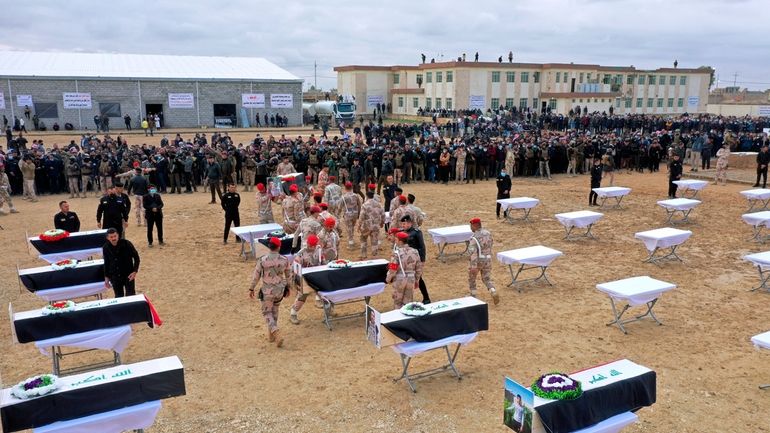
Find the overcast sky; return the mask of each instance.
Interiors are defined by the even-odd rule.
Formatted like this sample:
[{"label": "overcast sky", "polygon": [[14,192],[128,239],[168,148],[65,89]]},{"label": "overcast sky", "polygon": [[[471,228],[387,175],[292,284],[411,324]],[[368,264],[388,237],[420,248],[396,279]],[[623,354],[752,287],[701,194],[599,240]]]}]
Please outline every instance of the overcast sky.
[{"label": "overcast sky", "polygon": [[477,50],[482,61],[493,61],[512,50],[516,62],[588,63],[645,68],[670,67],[677,58],[680,67],[712,66],[716,69],[720,87],[732,85],[736,71],[739,86],[757,89],[770,88],[769,0],[497,0],[455,2],[426,0],[352,1],[296,1],[210,0],[116,1],[69,0],[65,2],[45,0],[13,2],[12,17],[4,20],[0,32],[0,48],[16,50],[110,52],[155,54],[250,56],[266,58],[306,80],[305,89],[313,83],[313,62],[318,62],[318,85],[322,88],[337,87],[333,66],[355,64],[384,65],[419,63],[420,52],[431,58],[450,60],[466,52],[469,60]]}]

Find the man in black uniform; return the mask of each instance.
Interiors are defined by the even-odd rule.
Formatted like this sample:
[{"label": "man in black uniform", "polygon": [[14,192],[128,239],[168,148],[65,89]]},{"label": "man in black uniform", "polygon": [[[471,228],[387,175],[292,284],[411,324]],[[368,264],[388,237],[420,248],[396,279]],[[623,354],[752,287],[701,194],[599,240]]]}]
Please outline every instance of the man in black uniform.
[{"label": "man in black uniform", "polygon": [[[232,223],[236,227],[240,226],[239,208],[240,202],[240,196],[236,191],[236,186],[234,183],[230,183],[227,188],[227,192],[221,197],[221,205],[225,212],[224,244],[227,244],[230,228]],[[240,238],[236,236],[236,242],[241,242]]]},{"label": "man in black uniform", "polygon": [[[126,216],[130,215],[131,207],[132,206],[130,198],[124,191],[123,184],[118,182],[114,186],[116,194],[120,199],[121,197],[126,209]],[[121,238],[126,238],[126,228],[128,224],[128,217],[123,225],[123,229],[122,233]]]},{"label": "man in black uniform", "polygon": [[159,243],[161,246],[165,245],[163,239],[163,214],[162,210],[164,205],[161,197],[154,185],[149,185],[149,191],[142,199],[142,204],[145,211],[145,215],[147,230],[148,247],[153,247],[153,225],[157,227],[157,234]]},{"label": "man in black uniform", "polygon": [[[420,256],[420,261],[425,264],[426,256],[426,250],[423,236],[421,231],[413,226],[413,222],[410,215],[407,214],[400,219],[401,230],[408,234],[407,244],[411,247],[417,250]],[[431,301],[423,278],[421,277],[419,281],[419,288],[423,298],[422,301],[423,304],[429,304]]]},{"label": "man in black uniform", "polygon": [[592,189],[601,187],[602,172],[603,174],[601,160],[602,159],[596,158],[593,161],[593,165],[590,170],[591,182],[591,189],[589,193],[589,206],[598,206],[597,202],[598,194]]},{"label": "man in black uniform", "polygon": [[[129,212],[124,198],[118,195],[115,187],[108,188],[108,194],[100,199],[96,217],[98,228],[114,228],[122,238],[124,226],[128,224]],[[102,219],[104,222],[102,225]]]},{"label": "man in black uniform", "polygon": [[[510,198],[510,191],[512,183],[509,175],[506,171],[505,167],[502,167],[500,172],[497,176],[496,182],[497,190],[497,200]],[[498,220],[500,217],[501,204],[497,202],[496,209],[496,214]],[[504,217],[507,217],[508,209],[504,213]]]},{"label": "man in black uniform", "polygon": [[115,228],[109,228],[107,235],[107,241],[103,247],[104,268],[105,282],[105,288],[113,288],[116,298],[135,295],[135,279],[139,268],[140,260],[138,253],[133,245],[130,241],[123,239],[119,239],[119,233]]},{"label": "man in black uniform", "polygon": [[768,165],[770,162],[770,152],[768,152],[768,146],[766,145],[761,148],[761,150],[756,156],[757,168],[757,172],[756,183],[752,186],[758,188],[761,175],[763,179],[762,188],[765,188],[767,183]]},{"label": "man in black uniform", "polygon": [[669,189],[668,194],[669,198],[676,198],[676,194],[678,186],[674,181],[680,180],[682,175],[683,169],[678,152],[673,154],[673,159],[670,164],[669,183]]},{"label": "man in black uniform", "polygon": [[66,230],[71,233],[80,231],[80,222],[76,213],[69,211],[69,204],[66,200],[59,203],[60,212],[54,216],[54,225],[56,229]]}]

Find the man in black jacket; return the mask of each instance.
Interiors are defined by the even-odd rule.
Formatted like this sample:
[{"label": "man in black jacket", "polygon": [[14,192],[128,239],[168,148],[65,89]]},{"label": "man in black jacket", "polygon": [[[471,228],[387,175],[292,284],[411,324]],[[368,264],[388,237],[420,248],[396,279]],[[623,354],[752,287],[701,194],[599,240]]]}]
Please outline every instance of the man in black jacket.
[{"label": "man in black jacket", "polygon": [[363,166],[360,165],[360,160],[357,156],[353,160],[353,164],[350,168],[350,173],[349,173],[351,184],[352,182],[354,193],[359,194],[363,199],[363,194],[361,191],[361,185],[365,180],[364,171]]},{"label": "man in black jacket", "polygon": [[768,165],[770,162],[770,152],[768,152],[768,146],[766,145],[761,148],[761,149],[756,158],[757,166],[757,174],[756,181],[753,187],[759,187],[760,177],[762,176],[763,183],[762,184],[762,188],[765,188],[767,183]]},{"label": "man in black jacket", "polygon": [[[407,244],[411,247],[417,250],[420,256],[420,260],[424,264],[426,260],[426,250],[423,236],[421,231],[413,226],[413,222],[410,215],[406,215],[401,218],[400,223],[402,231],[408,234]],[[419,279],[419,288],[423,298],[421,303],[427,304],[431,302],[426,285],[422,277]]]},{"label": "man in black jacket", "polygon": [[681,179],[683,169],[682,164],[680,160],[680,156],[677,152],[673,154],[673,159],[670,164],[669,181],[669,188],[668,195],[670,199],[676,198],[676,193],[679,186],[673,182]]},{"label": "man in black jacket", "polygon": [[600,158],[595,158],[593,161],[593,165],[590,170],[590,182],[591,189],[589,193],[589,206],[598,206],[597,202],[598,194],[594,190],[594,188],[601,188],[601,183],[603,170]]},{"label": "man in black jacket", "polygon": [[153,226],[157,226],[157,234],[159,243],[162,247],[164,245],[163,236],[163,215],[162,210],[164,205],[161,197],[154,185],[150,185],[148,194],[143,196],[142,203],[144,209],[147,228],[148,247],[153,247]]},{"label": "man in black jacket", "polygon": [[[240,226],[239,207],[241,201],[240,196],[236,191],[236,185],[233,183],[229,183],[227,192],[221,197],[221,205],[225,213],[224,244],[227,244],[227,242],[231,225],[238,227]],[[241,242],[240,238],[236,236],[236,242]]]},{"label": "man in black jacket", "polygon": [[97,210],[96,218],[98,227],[107,229],[112,228],[122,237],[124,228],[127,225],[129,216],[129,208],[123,195],[118,195],[115,186],[108,188],[108,195],[101,198]]},{"label": "man in black jacket", "polygon": [[[505,167],[502,167],[499,174],[498,173],[496,181],[497,191],[497,200],[510,198],[510,191],[512,183],[510,177],[506,171]],[[501,203],[496,203],[496,215],[499,220],[500,217]],[[507,217],[508,210],[504,211],[504,216]]]},{"label": "man in black jacket", "polygon": [[54,225],[56,229],[66,230],[71,233],[80,231],[80,222],[76,213],[69,211],[69,203],[66,201],[59,202],[60,212],[54,216]]},{"label": "man in black jacket", "polygon": [[124,239],[120,239],[118,231],[113,228],[109,228],[107,235],[107,242],[103,245],[103,250],[105,282],[105,288],[113,288],[116,298],[135,295],[135,280],[140,264],[140,259],[138,253],[133,245],[130,241]]}]

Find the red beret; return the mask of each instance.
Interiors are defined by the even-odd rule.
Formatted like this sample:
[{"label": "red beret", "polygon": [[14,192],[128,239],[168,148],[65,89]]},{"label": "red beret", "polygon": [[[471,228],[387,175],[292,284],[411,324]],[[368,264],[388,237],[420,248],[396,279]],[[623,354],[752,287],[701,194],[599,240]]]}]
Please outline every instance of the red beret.
[{"label": "red beret", "polygon": [[345,188],[347,189],[351,189],[353,186],[351,182],[350,181],[346,181],[345,184]]},{"label": "red beret", "polygon": [[394,271],[398,270],[398,264],[396,263],[389,263],[388,265],[388,269]]},{"label": "red beret", "polygon": [[410,236],[405,232],[401,231],[397,233],[396,234],[397,239],[404,241]]},{"label": "red beret", "polygon": [[319,204],[319,207],[323,210],[329,209],[328,208],[328,204],[323,202]]},{"label": "red beret", "polygon": [[298,191],[298,188],[296,184],[293,184],[289,186],[289,191],[293,193]]},{"label": "red beret", "polygon": [[331,218],[326,218],[324,221],[324,226],[331,228],[332,228],[336,225],[336,221],[335,219],[330,217]]},{"label": "red beret", "polygon": [[395,227],[392,227],[388,230],[388,234],[391,235],[397,233],[399,233],[401,230],[399,228]]},{"label": "red beret", "polygon": [[320,192],[314,192],[313,196],[316,197],[321,197],[324,195]]},{"label": "red beret", "polygon": [[330,176],[329,177],[329,181],[334,181],[336,180],[336,176],[332,175]]},{"label": "red beret", "polygon": [[318,245],[319,241],[318,235],[312,234],[308,236],[307,242],[309,246],[313,246],[314,247]]},{"label": "red beret", "polygon": [[376,189],[376,184],[372,183],[371,183],[367,185],[368,189],[372,190]]},{"label": "red beret", "polygon": [[407,198],[403,195],[401,195],[398,197],[400,202],[403,204],[405,204],[407,202]]},{"label": "red beret", "polygon": [[315,205],[312,205],[309,210],[311,214],[318,213],[319,213],[322,211],[320,207]]},{"label": "red beret", "polygon": [[280,248],[281,246],[281,240],[275,237],[271,237],[269,241],[269,243],[277,248]]},{"label": "red beret", "polygon": [[470,220],[470,224],[481,224],[481,219],[477,217]]},{"label": "red beret", "polygon": [[305,176],[305,180],[308,181],[312,180],[312,176]]},{"label": "red beret", "polygon": [[258,183],[256,186],[259,191],[264,191],[265,189],[265,185],[262,183]]}]

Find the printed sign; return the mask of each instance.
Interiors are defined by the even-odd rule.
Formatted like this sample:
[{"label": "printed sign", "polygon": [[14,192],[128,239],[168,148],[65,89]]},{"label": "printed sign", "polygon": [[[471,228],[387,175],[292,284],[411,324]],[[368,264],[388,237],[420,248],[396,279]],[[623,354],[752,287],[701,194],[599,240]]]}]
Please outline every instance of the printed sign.
[{"label": "printed sign", "polygon": [[5,103],[4,96],[3,92],[0,92],[0,109],[5,109],[6,107]]},{"label": "printed sign", "polygon": [[293,108],[293,94],[270,94],[270,104],[272,108]]},{"label": "printed sign", "polygon": [[518,433],[531,433],[533,430],[534,404],[534,393],[528,388],[505,376],[504,385],[504,408],[503,419],[504,425]]},{"label": "printed sign", "polygon": [[469,109],[473,110],[476,109],[481,109],[483,110],[486,106],[485,99],[486,99],[484,95],[471,95],[469,98]]},{"label": "printed sign", "polygon": [[169,108],[191,109],[195,108],[194,97],[193,93],[169,93],[168,96]]},{"label": "printed sign", "polygon": [[380,323],[381,325],[380,317],[380,313],[371,306],[367,304],[366,307],[366,337],[368,341],[375,345],[378,349],[381,348],[381,344]]},{"label": "printed sign", "polygon": [[759,106],[758,109],[758,115],[761,116],[770,116],[770,106]]},{"label": "printed sign", "polygon": [[697,107],[699,104],[699,96],[689,96],[688,99],[688,107]]},{"label": "printed sign", "polygon": [[17,105],[18,107],[22,107],[27,106],[32,107],[33,103],[32,95],[17,95]]},{"label": "printed sign", "polygon": [[92,104],[91,93],[87,93],[65,92],[63,95],[63,108],[68,109],[92,109]]},{"label": "printed sign", "polygon": [[371,107],[378,106],[384,103],[384,96],[378,95],[368,95],[367,98],[367,107]]},{"label": "printed sign", "polygon": [[265,99],[265,94],[260,94],[242,93],[242,107],[247,108],[266,108]]}]

